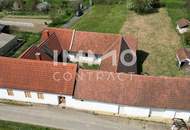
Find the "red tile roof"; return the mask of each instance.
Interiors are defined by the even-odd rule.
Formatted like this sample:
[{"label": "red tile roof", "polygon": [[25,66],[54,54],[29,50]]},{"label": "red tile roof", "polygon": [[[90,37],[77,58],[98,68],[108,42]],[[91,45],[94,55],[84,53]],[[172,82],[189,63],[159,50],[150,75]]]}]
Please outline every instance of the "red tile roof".
[{"label": "red tile roof", "polygon": [[181,48],[177,50],[177,54],[176,54],[178,57],[180,61],[187,60],[185,59],[190,59],[190,51],[188,49],[184,48]]},{"label": "red tile roof", "polygon": [[126,105],[144,107],[162,108],[181,109],[185,109],[189,110],[190,106],[189,101],[190,103],[190,78],[181,78],[159,77],[147,76],[135,75],[131,75],[120,73],[112,73],[100,71],[79,70],[79,72],[75,89],[74,97],[78,99],[97,101],[109,103],[119,104]]},{"label": "red tile roof", "polygon": [[[118,34],[108,34],[104,33],[88,32],[77,31],[66,29],[51,28],[47,28],[42,32],[42,36],[41,40],[42,42],[39,47],[41,50],[44,45],[48,45],[51,51],[56,50],[54,49],[59,50],[60,53],[62,49],[63,50],[64,50],[76,52],[82,51],[87,52],[90,50],[96,54],[98,54],[101,56],[106,54],[112,51],[116,51],[116,65],[112,65],[112,57],[102,60],[100,67],[101,70],[112,72],[125,72],[132,71],[132,72],[137,71],[136,66],[132,66],[129,70],[126,66],[122,66],[120,60],[120,55],[122,50],[126,49],[130,49],[134,51],[136,54],[137,46],[137,40],[131,36],[130,35],[122,36]],[[127,44],[125,45],[122,44]],[[119,66],[117,65],[120,64]]]},{"label": "red tile roof", "polygon": [[48,34],[50,34],[55,33],[60,43],[62,51],[63,50],[68,50],[70,47],[72,37],[73,33],[73,30],[69,29],[57,28],[46,28],[43,32],[42,30],[41,41],[44,41],[48,39]]},{"label": "red tile roof", "polygon": [[71,51],[73,51],[77,52],[81,50],[87,52],[90,50],[96,54],[102,54],[106,52],[112,48],[113,50],[113,46],[116,44],[120,44],[121,40],[121,35],[111,34],[100,33],[92,32],[86,32],[76,31],[74,41],[72,45]]},{"label": "red tile roof", "polygon": [[[0,71],[1,69],[0,78],[0,88],[9,88],[23,90],[35,91],[40,92],[44,92],[62,94],[71,95],[73,94],[75,78],[77,66],[74,64],[59,64],[55,66],[52,62],[43,61],[39,61],[22,59],[18,59],[10,58],[0,57]],[[60,80],[54,80],[55,78]],[[65,79],[62,77],[66,77]]]},{"label": "red tile roof", "polygon": [[190,21],[184,18],[183,18],[179,20],[178,19],[177,23],[180,28],[186,27],[190,25]]},{"label": "red tile roof", "polygon": [[41,60],[48,61],[52,61],[52,58],[47,55],[35,45],[34,45],[30,47],[26,52],[22,54],[19,58],[25,59],[29,59],[36,60],[36,56],[35,55],[36,53],[40,53],[41,57]]},{"label": "red tile roof", "polygon": [[62,48],[59,41],[57,36],[56,33],[52,33],[48,35],[50,36],[39,45],[39,49],[41,50],[46,46],[53,52],[55,50],[57,50],[59,54],[60,53],[62,52]]}]

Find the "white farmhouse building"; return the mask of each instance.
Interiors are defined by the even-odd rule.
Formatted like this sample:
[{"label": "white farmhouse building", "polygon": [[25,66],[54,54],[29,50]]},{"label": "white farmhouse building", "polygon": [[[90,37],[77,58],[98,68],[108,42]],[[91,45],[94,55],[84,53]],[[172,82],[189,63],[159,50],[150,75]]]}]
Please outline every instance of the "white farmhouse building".
[{"label": "white farmhouse building", "polygon": [[[122,50],[130,49],[136,52],[137,46],[135,40],[130,37],[125,37],[118,35],[103,34],[95,33],[81,32],[64,29],[50,29],[43,32],[40,45],[31,47],[22,54],[18,59],[10,58],[0,57],[0,99],[6,99],[26,102],[47,104],[83,110],[98,112],[127,117],[138,117],[147,118],[152,117],[164,119],[170,119],[177,117],[189,122],[190,114],[190,93],[189,88],[190,82],[190,78],[181,78],[159,77],[128,74],[131,72],[136,72],[136,64],[131,67],[126,67],[122,65],[118,57],[120,57]],[[100,64],[100,70],[85,70],[79,68],[77,64],[64,62],[62,55],[64,50],[67,50],[69,55],[68,60],[83,62],[91,62],[94,64]],[[112,50],[116,50],[116,67],[111,64],[111,58],[105,59],[104,60],[100,58],[101,55]],[[86,56],[89,49],[96,54],[95,58]],[[59,62],[52,62],[54,56],[53,51],[56,50],[57,60]],[[76,57],[76,53],[82,50],[84,54],[80,57]]]}]

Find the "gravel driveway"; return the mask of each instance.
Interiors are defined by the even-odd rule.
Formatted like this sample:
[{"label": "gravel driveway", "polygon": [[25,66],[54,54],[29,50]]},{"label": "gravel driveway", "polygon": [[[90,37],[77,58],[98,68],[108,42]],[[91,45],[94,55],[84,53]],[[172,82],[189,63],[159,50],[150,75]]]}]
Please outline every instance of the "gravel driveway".
[{"label": "gravel driveway", "polygon": [[166,125],[155,123],[141,121],[137,121],[116,117],[102,116],[94,115],[90,113],[83,112],[70,109],[62,109],[54,107],[46,106],[17,106],[0,104],[0,120],[6,120],[19,122],[26,123],[51,127],[67,130],[169,130],[169,127]]}]

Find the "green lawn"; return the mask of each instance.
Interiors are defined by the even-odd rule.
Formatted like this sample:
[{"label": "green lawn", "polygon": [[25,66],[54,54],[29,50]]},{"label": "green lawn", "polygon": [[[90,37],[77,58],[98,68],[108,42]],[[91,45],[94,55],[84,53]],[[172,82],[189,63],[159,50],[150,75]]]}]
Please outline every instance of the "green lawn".
[{"label": "green lawn", "polygon": [[91,11],[87,14],[82,17],[81,20],[74,25],[73,26],[72,28],[83,31],[101,32],[112,33],[119,33],[126,19],[127,12],[127,8],[126,4],[120,4],[122,5],[114,4],[112,5],[97,5],[93,6]]},{"label": "green lawn", "polygon": [[34,44],[38,44],[39,38],[40,40],[40,35],[37,33],[23,32],[15,32],[14,34],[19,38],[23,38],[25,42],[24,43],[19,49],[12,51],[10,51],[7,55],[7,56],[12,57],[18,57],[27,49],[32,45]]},{"label": "green lawn", "polygon": [[58,130],[56,129],[50,128],[38,126],[26,124],[18,123],[13,122],[5,121],[0,120],[0,130]]},{"label": "green lawn", "polygon": [[190,8],[188,11],[187,7],[185,7],[186,0],[161,0],[162,2],[163,3],[164,3],[167,9],[168,13],[171,18],[174,25],[176,25],[176,21],[182,18],[189,18],[190,20]]}]

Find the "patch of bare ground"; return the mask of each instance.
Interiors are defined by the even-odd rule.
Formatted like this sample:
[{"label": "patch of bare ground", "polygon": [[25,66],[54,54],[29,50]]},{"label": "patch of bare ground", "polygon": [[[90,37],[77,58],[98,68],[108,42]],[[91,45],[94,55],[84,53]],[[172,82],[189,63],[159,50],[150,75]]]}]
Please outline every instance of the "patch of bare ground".
[{"label": "patch of bare ground", "polygon": [[[182,47],[180,39],[180,37],[175,30],[175,29],[172,25],[171,20],[168,15],[166,9],[162,8],[159,11],[159,12],[151,14],[143,15],[139,15],[133,12],[129,12],[127,18],[127,19],[122,29],[121,28],[121,33],[126,34],[130,34],[135,35],[136,38],[138,38],[138,45],[139,49],[138,54],[138,63],[139,61],[138,69],[143,73],[147,73],[150,75],[161,76],[159,75],[166,76],[184,76],[185,74],[177,68],[176,63],[176,50],[181,47]],[[142,64],[142,68],[141,66],[140,64]]]}]

